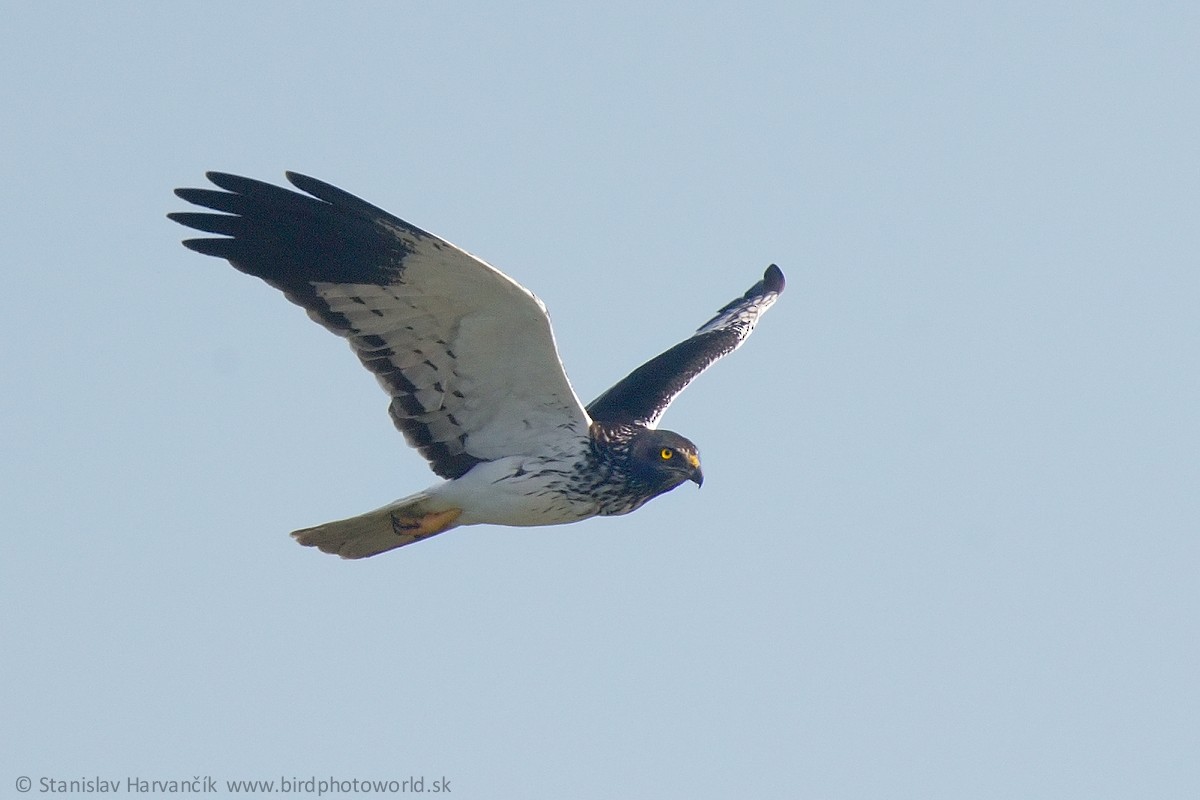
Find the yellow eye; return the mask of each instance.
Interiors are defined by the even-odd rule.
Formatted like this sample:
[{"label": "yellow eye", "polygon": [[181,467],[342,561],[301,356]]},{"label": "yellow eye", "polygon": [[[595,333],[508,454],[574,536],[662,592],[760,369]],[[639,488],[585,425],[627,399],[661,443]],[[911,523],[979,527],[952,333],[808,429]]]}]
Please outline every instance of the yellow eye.
[{"label": "yellow eye", "polygon": [[668,448],[661,449],[660,455],[663,460],[668,460],[672,458],[674,454],[672,450]]}]

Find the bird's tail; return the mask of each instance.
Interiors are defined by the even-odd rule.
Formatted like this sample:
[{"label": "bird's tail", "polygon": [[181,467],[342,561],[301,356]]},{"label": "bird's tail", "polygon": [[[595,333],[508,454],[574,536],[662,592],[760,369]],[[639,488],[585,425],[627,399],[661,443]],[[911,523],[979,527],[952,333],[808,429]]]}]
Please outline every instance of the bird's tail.
[{"label": "bird's tail", "polygon": [[421,540],[454,527],[461,509],[436,507],[428,493],[422,492],[361,515],[350,518],[296,531],[291,534],[301,545],[318,547],[323,552],[335,554],[348,559],[365,558]]}]

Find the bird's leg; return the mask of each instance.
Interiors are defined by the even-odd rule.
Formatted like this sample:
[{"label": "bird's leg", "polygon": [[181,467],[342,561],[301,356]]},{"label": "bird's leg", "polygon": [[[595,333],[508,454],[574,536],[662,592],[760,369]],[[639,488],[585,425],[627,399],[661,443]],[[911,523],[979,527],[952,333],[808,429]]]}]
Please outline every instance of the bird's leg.
[{"label": "bird's leg", "polygon": [[394,511],[391,516],[394,533],[401,536],[409,536],[419,539],[434,535],[447,530],[462,513],[462,509],[450,509],[445,511],[428,513],[423,515],[415,516],[405,515]]}]

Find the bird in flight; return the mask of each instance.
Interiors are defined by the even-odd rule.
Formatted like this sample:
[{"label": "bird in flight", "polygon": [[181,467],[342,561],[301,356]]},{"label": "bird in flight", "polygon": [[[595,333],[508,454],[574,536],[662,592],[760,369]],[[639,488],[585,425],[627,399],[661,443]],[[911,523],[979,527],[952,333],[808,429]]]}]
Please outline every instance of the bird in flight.
[{"label": "bird in flight", "polygon": [[713,363],[742,344],[785,287],[783,273],[773,264],[746,293],[730,302],[688,338],[639,367],[585,407],[572,388],[560,360],[545,306],[528,290],[492,266],[449,243],[327,183],[289,171],[286,177],[300,192],[228,173],[209,172],[206,177],[220,189],[179,188],[175,195],[207,210],[170,213],[170,220],[218,237],[183,240],[190,250],[228,260],[232,266],[275,287],[327,329],[344,338],[391,398],[389,413],[395,425],[444,481],[371,512],[293,532],[296,541],[349,559],[372,556],[468,524],[532,526],[570,523],[595,516],[625,514],[686,482],[703,483],[698,450],[689,439],[656,426],[675,396]]}]

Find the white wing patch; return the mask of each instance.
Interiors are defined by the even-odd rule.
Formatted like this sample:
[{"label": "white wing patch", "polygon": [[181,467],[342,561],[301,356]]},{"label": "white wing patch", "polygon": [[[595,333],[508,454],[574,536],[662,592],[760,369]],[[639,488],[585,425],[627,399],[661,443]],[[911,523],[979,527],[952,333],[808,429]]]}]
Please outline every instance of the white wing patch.
[{"label": "white wing patch", "polygon": [[[512,309],[476,302],[462,292],[457,298],[418,292],[412,288],[414,264],[406,264],[404,283],[389,286],[313,283],[316,294],[347,323],[342,333],[383,388],[396,399],[392,412],[427,428],[434,442],[461,443],[461,452],[480,460],[492,460],[511,455],[535,455],[560,448],[563,437],[585,438],[589,421],[560,366],[550,326],[539,301],[524,294],[524,304],[537,303],[538,315],[513,315]],[[317,321],[322,322],[321,314],[311,313]],[[546,370],[547,361],[558,369]]]}]

